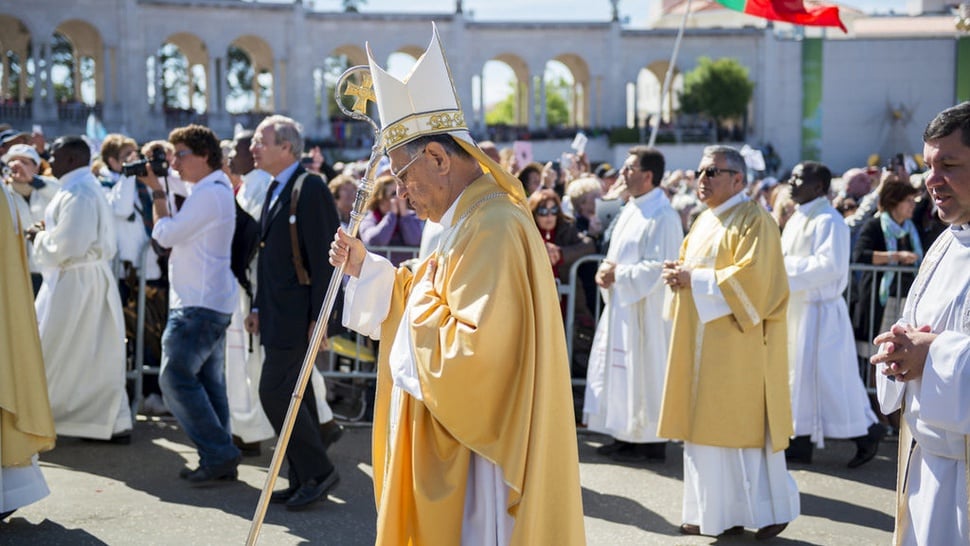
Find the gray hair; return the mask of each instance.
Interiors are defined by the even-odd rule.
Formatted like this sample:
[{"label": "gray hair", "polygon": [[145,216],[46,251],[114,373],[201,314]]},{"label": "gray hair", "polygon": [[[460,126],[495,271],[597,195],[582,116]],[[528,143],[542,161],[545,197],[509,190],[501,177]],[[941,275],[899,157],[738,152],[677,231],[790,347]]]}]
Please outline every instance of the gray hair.
[{"label": "gray hair", "polygon": [[442,146],[447,154],[461,158],[470,159],[471,155],[460,146],[450,134],[446,133],[440,133],[419,137],[403,145],[404,148],[412,158],[416,154],[421,152],[426,146],[432,142],[436,142]]},{"label": "gray hair", "polygon": [[276,136],[276,144],[289,143],[294,158],[299,159],[303,153],[304,147],[303,127],[300,123],[289,117],[276,114],[266,118],[258,125],[263,126],[268,125],[272,127]]},{"label": "gray hair", "polygon": [[747,166],[743,157],[739,151],[732,147],[721,145],[712,145],[704,148],[703,153],[703,157],[713,157],[720,156],[727,163],[726,167],[730,169],[738,171],[746,180]]}]

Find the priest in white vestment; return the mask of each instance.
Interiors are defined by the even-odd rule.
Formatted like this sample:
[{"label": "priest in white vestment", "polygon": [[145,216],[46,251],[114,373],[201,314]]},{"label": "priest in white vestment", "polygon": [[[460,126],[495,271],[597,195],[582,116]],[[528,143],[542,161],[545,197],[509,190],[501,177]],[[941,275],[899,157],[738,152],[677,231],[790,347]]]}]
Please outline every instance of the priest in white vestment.
[{"label": "priest in white vestment", "polygon": [[911,286],[902,317],[892,329],[877,336],[874,341],[881,350],[870,359],[877,369],[877,390],[882,410],[886,413],[902,408],[904,421],[900,434],[900,446],[895,543],[906,545],[970,544],[970,523],[968,511],[968,465],[970,457],[970,102],[965,102],[939,113],[924,131],[924,156],[928,169],[925,184],[942,220],[952,227],[940,235],[926,254],[916,279]]},{"label": "priest in white vestment", "polygon": [[49,405],[41,347],[34,314],[33,299],[24,239],[25,226],[18,216],[15,200],[21,198],[0,184],[0,301],[5,302],[0,308],[0,522],[16,510],[40,500],[50,493],[37,461],[38,453],[52,449],[55,443],[54,425]]},{"label": "priest in white vestment", "polygon": [[684,440],[684,497],[682,533],[688,535],[740,534],[746,529],[756,529],[756,539],[775,537],[800,513],[799,495],[782,453],[792,432],[791,405],[788,381],[786,320],[788,288],[777,225],[767,212],[744,194],[746,163],[738,150],[724,146],[706,147],[698,171],[697,197],[710,208],[696,219],[682,247],[680,261],[664,263],[663,280],[675,290],[672,302],[673,331],[658,434]]},{"label": "priest in white vestment", "polygon": [[117,242],[113,215],[100,185],[88,168],[90,149],[80,137],[65,137],[55,141],[51,151],[53,172],[62,185],[47,208],[44,228],[35,234],[34,258],[43,269],[44,280],[36,302],[37,317],[42,344],[52,411],[58,435],[124,442],[133,427],[126,388],[125,333],[120,298],[110,263],[115,254]]},{"label": "priest in white vestment", "polygon": [[857,452],[847,465],[854,468],[866,463],[876,455],[883,430],[872,409],[858,367],[853,333],[846,303],[842,295],[848,285],[850,246],[849,228],[827,197],[831,182],[831,171],[819,162],[807,161],[794,166],[791,176],[791,196],[796,204],[796,210],[786,224],[781,239],[790,290],[788,313],[788,349],[795,437],[785,454],[789,462],[811,463],[813,446],[824,447],[824,438],[855,439]]},{"label": "priest in white vestment", "polygon": [[595,280],[604,293],[605,306],[597,327],[590,355],[583,412],[588,429],[610,435],[615,440],[598,448],[598,452],[620,462],[665,461],[666,440],[658,437],[657,431],[670,335],[670,322],[663,318],[664,303],[671,293],[660,278],[664,261],[676,260],[683,238],[682,224],[660,185],[665,167],[664,157],[658,150],[638,145],[632,149],[620,173],[631,195],[615,224],[606,257],[598,269]]}]

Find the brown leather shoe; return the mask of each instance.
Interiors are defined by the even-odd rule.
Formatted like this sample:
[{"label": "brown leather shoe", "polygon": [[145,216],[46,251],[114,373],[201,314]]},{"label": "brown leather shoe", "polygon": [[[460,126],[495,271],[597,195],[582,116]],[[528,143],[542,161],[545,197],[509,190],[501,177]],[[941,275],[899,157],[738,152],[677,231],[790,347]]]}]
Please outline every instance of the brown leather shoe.
[{"label": "brown leather shoe", "polygon": [[761,528],[756,532],[755,537],[756,540],[764,540],[772,538],[778,535],[787,527],[788,523],[783,523],[773,524]]},{"label": "brown leather shoe", "polygon": [[679,532],[684,535],[689,535],[691,536],[700,535],[700,529],[698,525],[685,523],[680,525]]}]

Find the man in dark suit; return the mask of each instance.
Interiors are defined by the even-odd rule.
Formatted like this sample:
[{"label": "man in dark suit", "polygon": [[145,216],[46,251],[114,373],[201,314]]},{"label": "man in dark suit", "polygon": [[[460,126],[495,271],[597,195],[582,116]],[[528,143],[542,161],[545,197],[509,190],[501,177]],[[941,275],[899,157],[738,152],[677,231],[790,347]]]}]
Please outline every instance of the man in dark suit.
[{"label": "man in dark suit", "polygon": [[[295,216],[299,254],[295,257],[291,237],[291,202],[294,186],[306,170],[299,163],[304,144],[301,125],[287,117],[276,115],[264,120],[256,129],[251,145],[256,166],[273,175],[263,206],[261,221],[261,240],[257,266],[257,290],[254,307],[246,322],[246,330],[259,334],[266,353],[259,388],[260,398],[267,415],[278,435],[281,430],[333,269],[328,260],[329,245],[340,223],[333,196],[320,176],[307,173],[298,194]],[[292,432],[286,454],[289,465],[289,488],[273,493],[271,502],[284,503],[289,510],[305,509],[322,498],[339,482],[339,476],[326,453],[326,445],[318,427],[317,410],[312,385],[308,383]],[[302,264],[294,264],[298,256]]]}]

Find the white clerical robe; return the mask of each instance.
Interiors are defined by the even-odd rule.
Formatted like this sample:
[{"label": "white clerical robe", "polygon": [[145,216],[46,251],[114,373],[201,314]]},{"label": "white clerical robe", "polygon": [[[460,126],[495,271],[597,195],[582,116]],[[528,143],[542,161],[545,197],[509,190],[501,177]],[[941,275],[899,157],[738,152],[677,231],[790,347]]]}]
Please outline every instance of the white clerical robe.
[{"label": "white clerical robe", "polygon": [[679,215],[674,211],[662,189],[654,189],[627,202],[617,220],[605,259],[616,263],[615,282],[605,294],[606,303],[595,335],[590,356],[584,405],[584,412],[588,428],[627,442],[642,443],[663,441],[657,435],[657,426],[663,392],[671,324],[663,318],[664,302],[670,292],[661,279],[663,261],[677,259],[683,239],[683,230]]},{"label": "white clerical robe", "polygon": [[846,303],[842,295],[848,283],[849,274],[850,242],[849,230],[840,213],[833,208],[826,197],[822,196],[798,207],[786,225],[781,238],[786,271],[789,277],[790,293],[788,312],[788,350],[795,436],[810,436],[813,443],[824,448],[824,438],[849,438],[866,435],[870,425],[877,422],[859,373],[853,333]]},{"label": "white clerical robe", "polygon": [[[771,441],[771,436],[766,429],[764,448],[728,448],[684,442],[684,483],[683,522],[698,525],[703,535],[715,536],[732,527],[739,525],[753,529],[794,520],[800,514],[800,500],[796,483],[787,470],[783,450],[775,451]],[[731,309],[714,278],[712,269],[693,269],[691,280],[691,288],[699,320],[706,324],[731,313]],[[742,192],[729,199],[714,209],[706,218],[710,225],[693,227],[690,233],[722,233],[720,216],[734,207],[750,199]],[[685,256],[689,258],[704,254],[709,244],[708,237],[688,238]]]},{"label": "white clerical robe", "polygon": [[[907,382],[890,382],[880,371],[876,371],[879,401],[883,412],[889,413],[903,406],[905,420],[917,444],[906,467],[905,488],[902,509],[896,524],[897,544],[914,545],[970,544],[970,522],[968,518],[968,500],[967,461],[970,436],[970,357],[970,229],[950,229],[941,235],[928,253],[912,286],[903,312],[903,321],[917,327],[928,325],[938,336],[930,347],[921,378]],[[898,464],[906,465],[906,449]]]},{"label": "white clerical robe", "polygon": [[[20,467],[0,467],[0,513],[8,512],[34,503],[46,497],[51,493],[38,463],[38,457],[34,454],[29,465]],[[2,434],[0,434],[0,447],[3,441]]]},{"label": "white clerical robe", "polygon": [[132,423],[125,386],[126,376],[125,330],[118,288],[109,264],[117,249],[113,215],[100,186],[87,168],[79,168],[61,178],[62,186],[46,209],[46,229],[37,234],[34,243],[34,257],[44,272],[44,281],[36,301],[36,307],[52,412],[58,435],[105,439],[131,429]]},{"label": "white clerical robe", "polygon": [[[472,453],[469,467],[462,524],[461,546],[497,546],[510,544],[514,522],[507,512],[508,494],[501,468],[477,454]],[[388,312],[395,278],[395,267],[388,259],[368,253],[358,279],[351,278],[346,287],[343,325],[379,341],[382,324]],[[390,355],[391,373],[394,381],[391,408],[392,435],[396,434],[397,412],[404,391],[419,400],[424,400],[413,353],[414,349],[406,319],[402,320],[397,329],[395,338],[392,342]],[[438,244],[442,244],[456,227],[452,223],[459,196],[439,222],[442,230]],[[422,287],[420,284],[412,289],[407,307],[411,309],[410,299],[434,289],[430,286]],[[393,439],[387,444],[395,445]]]},{"label": "white clerical robe", "polygon": [[[275,432],[262,407],[259,396],[259,385],[263,362],[265,356],[258,333],[249,335],[244,329],[244,321],[250,312],[252,303],[248,295],[240,288],[240,296],[226,332],[225,374],[230,418],[230,428],[233,434],[240,437],[243,442],[249,443],[262,441],[273,437]],[[263,204],[272,176],[264,171],[256,169],[242,176],[243,181],[235,196],[238,204],[258,222],[261,216]],[[333,419],[333,413],[326,401],[326,387],[322,375],[315,367],[310,375],[318,411],[319,422],[323,423]],[[255,295],[257,283],[255,268],[258,254],[249,265],[249,278]]]}]

